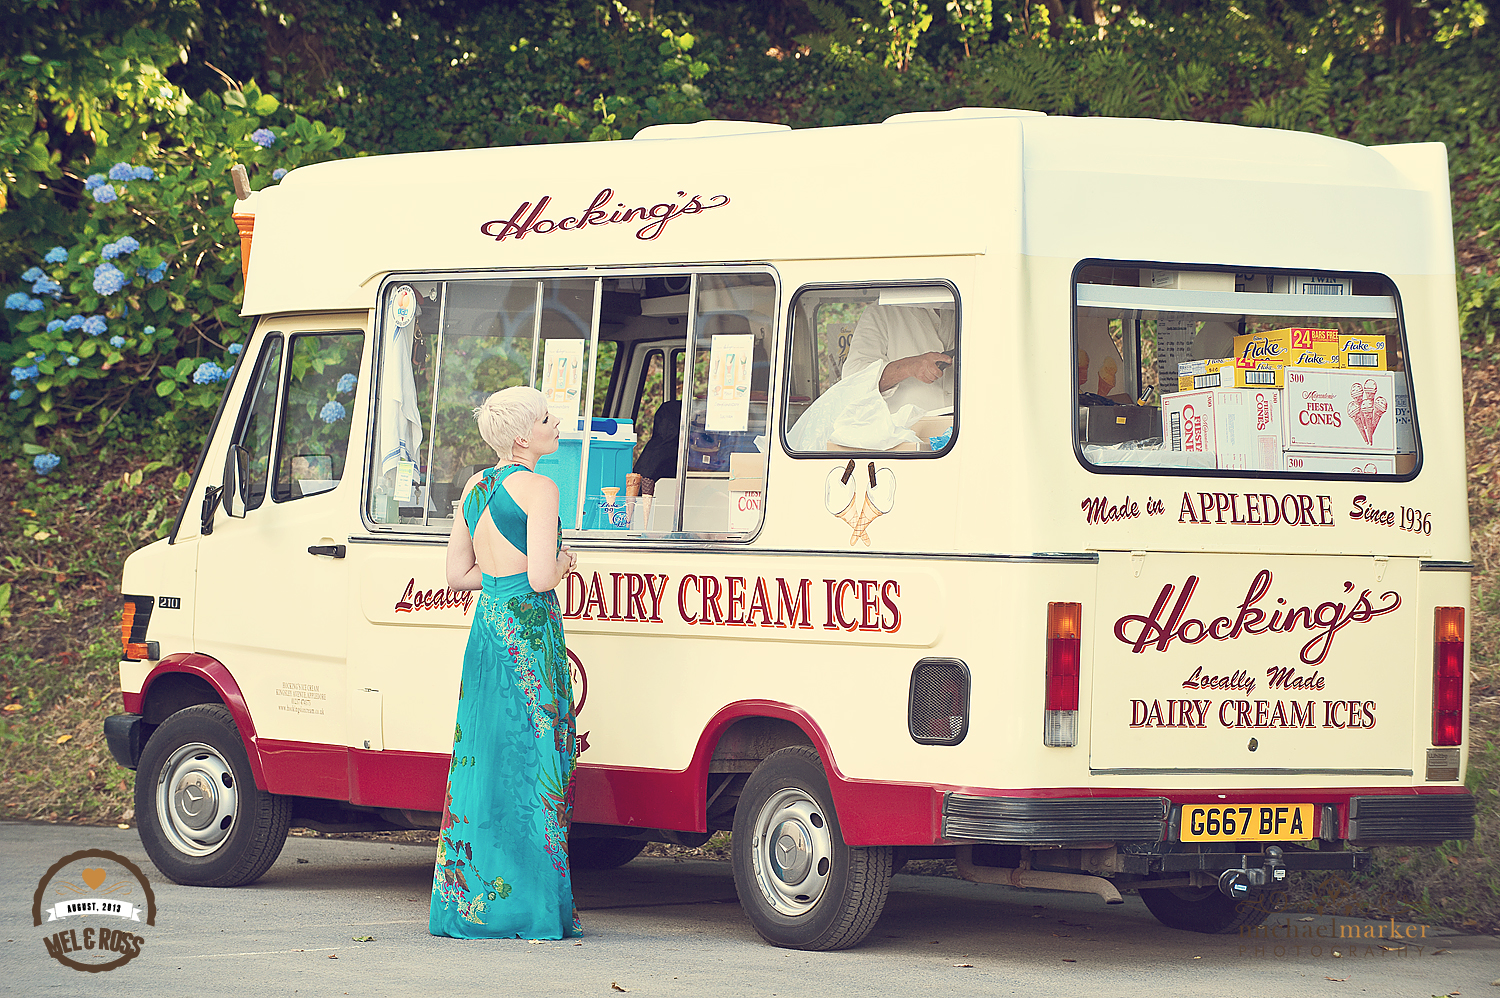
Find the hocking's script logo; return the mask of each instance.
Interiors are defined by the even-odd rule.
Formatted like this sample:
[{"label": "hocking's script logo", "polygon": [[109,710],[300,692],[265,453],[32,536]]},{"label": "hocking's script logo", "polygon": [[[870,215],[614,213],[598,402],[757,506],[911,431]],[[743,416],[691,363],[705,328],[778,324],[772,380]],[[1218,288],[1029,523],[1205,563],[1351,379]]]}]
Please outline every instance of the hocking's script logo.
[{"label": "hocking's script logo", "polygon": [[[1272,572],[1264,569],[1254,577],[1234,617],[1220,616],[1210,621],[1188,617],[1189,606],[1200,579],[1195,575],[1188,576],[1179,590],[1173,583],[1164,584],[1149,615],[1125,615],[1116,620],[1112,633],[1138,655],[1151,647],[1165,653],[1175,639],[1191,645],[1209,639],[1216,641],[1235,640],[1243,636],[1270,633],[1289,633],[1299,630],[1315,632],[1299,652],[1302,663],[1317,666],[1326,660],[1338,632],[1349,625],[1366,623],[1401,607],[1401,596],[1392,590],[1379,595],[1379,606],[1371,601],[1372,590],[1364,589],[1352,603],[1325,601],[1316,606],[1293,607],[1284,597],[1276,600],[1280,607],[1269,611],[1258,606],[1271,590]],[[1355,586],[1346,580],[1343,592],[1352,593]]]},{"label": "hocking's script logo", "polygon": [[707,197],[678,190],[674,201],[665,201],[649,206],[630,207],[623,201],[616,202],[613,188],[603,188],[584,210],[558,219],[544,216],[553,198],[548,194],[534,201],[523,201],[509,219],[492,219],[479,226],[481,233],[499,242],[512,238],[520,240],[531,234],[580,231],[592,226],[615,224],[639,224],[636,239],[651,241],[660,236],[669,222],[679,217],[693,215],[729,204],[730,198],[723,194]]}]

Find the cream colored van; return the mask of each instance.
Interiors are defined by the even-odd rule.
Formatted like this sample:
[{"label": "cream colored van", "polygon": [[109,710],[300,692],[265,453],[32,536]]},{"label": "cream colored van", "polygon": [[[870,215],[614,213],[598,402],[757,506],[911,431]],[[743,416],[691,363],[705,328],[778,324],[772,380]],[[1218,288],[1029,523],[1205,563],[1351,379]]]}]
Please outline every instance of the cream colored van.
[{"label": "cream colored van", "polygon": [[[691,844],[732,829],[735,878],[747,917],[772,944],[809,949],[851,947],[876,925],[893,871],[909,858],[951,857],[969,880],[1140,898],[1167,926],[1219,933],[1258,923],[1287,876],[1363,868],[1371,844],[1472,838],[1474,805],[1464,786],[1470,557],[1448,174],[1441,144],[1366,147],[1308,134],[1178,121],[1059,118],[1006,110],[966,109],[804,131],[739,121],[648,128],[632,141],[392,155],[309,166],[240,203],[253,239],[243,311],[257,317],[172,535],[133,554],[124,571],[124,713],[105,723],[114,755],[137,772],[137,817],[148,854],[180,884],[245,885],[269,869],[291,824],[329,830],[438,827],[472,593],[446,590],[443,549],[462,482],[492,460],[469,415],[477,400],[506,385],[536,384],[569,431],[549,464],[579,568],[560,586],[580,730],[570,849],[575,868],[617,867],[652,840]],[[881,384],[925,351],[926,374]]]}]

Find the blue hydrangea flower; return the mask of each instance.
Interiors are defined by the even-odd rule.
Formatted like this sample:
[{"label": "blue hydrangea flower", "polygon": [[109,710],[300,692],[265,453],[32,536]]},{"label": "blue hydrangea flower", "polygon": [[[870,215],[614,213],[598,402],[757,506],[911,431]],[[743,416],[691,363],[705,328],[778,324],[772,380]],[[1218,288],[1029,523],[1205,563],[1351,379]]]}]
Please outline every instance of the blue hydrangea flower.
[{"label": "blue hydrangea flower", "polygon": [[65,320],[61,319],[54,319],[49,321],[46,328],[48,332],[53,332],[63,328],[65,325]]},{"label": "blue hydrangea flower", "polygon": [[12,401],[19,399],[25,392],[21,389],[13,389],[9,394],[9,399]]},{"label": "blue hydrangea flower", "polygon": [[[73,331],[87,328],[90,319],[97,319],[100,323],[104,322],[103,318],[97,316],[84,318],[80,313],[69,317],[64,324],[64,330],[69,331]],[[90,335],[97,335],[96,332]]]},{"label": "blue hydrangea flower", "polygon": [[28,283],[37,281],[44,276],[44,272],[39,267],[33,266],[22,273],[21,280]]},{"label": "blue hydrangea flower", "polygon": [[80,363],[79,358],[75,355],[68,355],[66,359],[67,366],[76,367]]},{"label": "blue hydrangea flower", "polygon": [[162,279],[167,269],[167,265],[164,261],[163,263],[154,268],[148,269],[143,266],[137,266],[136,271],[137,275],[145,276],[152,284]]},{"label": "blue hydrangea flower", "polygon": [[275,182],[281,180],[288,172],[285,168],[276,168],[272,174],[272,178]]},{"label": "blue hydrangea flower", "polygon": [[276,136],[272,131],[266,128],[260,128],[251,133],[249,137],[251,141],[262,147],[271,147],[276,141]]},{"label": "blue hydrangea flower", "polygon": [[135,173],[134,167],[130,163],[120,162],[115,164],[109,169],[108,174],[109,179],[115,181],[127,181],[134,179]]},{"label": "blue hydrangea flower", "polygon": [[18,366],[12,368],[11,373],[13,379],[17,382],[23,382],[37,377],[39,373],[38,365],[32,364],[24,367]]},{"label": "blue hydrangea flower", "polygon": [[93,191],[94,200],[99,203],[110,203],[117,200],[118,196],[112,185],[104,184]]},{"label": "blue hydrangea flower", "polygon": [[227,348],[227,352],[231,355],[239,355],[243,349],[243,345],[239,343],[230,343]]},{"label": "blue hydrangea flower", "polygon": [[126,235],[116,241],[114,245],[119,255],[124,255],[134,252],[140,248],[139,242],[134,237]]},{"label": "blue hydrangea flower", "polygon": [[26,306],[28,299],[28,295],[24,292],[13,292],[5,299],[5,308],[9,310],[26,310]]},{"label": "blue hydrangea flower", "polygon": [[108,330],[108,324],[104,317],[96,315],[87,318],[81,324],[82,329],[88,336],[95,337],[101,335]]},{"label": "blue hydrangea flower", "polygon": [[144,335],[149,336],[154,335],[156,331],[155,327],[151,325],[144,326],[143,333]]},{"label": "blue hydrangea flower", "polygon": [[33,461],[33,466],[36,472],[41,475],[45,475],[56,469],[60,463],[60,457],[50,452],[36,455]]},{"label": "blue hydrangea flower", "polygon": [[48,263],[62,263],[67,262],[69,255],[68,250],[61,246],[55,246],[45,255],[44,261]]},{"label": "blue hydrangea flower", "polygon": [[117,349],[122,348],[125,344],[125,339],[119,335],[113,335],[108,341],[111,346]]},{"label": "blue hydrangea flower", "polygon": [[152,181],[156,179],[156,175],[154,169],[148,166],[140,166],[133,169],[133,179]]},{"label": "blue hydrangea flower", "polygon": [[108,179],[104,174],[93,174],[86,179],[85,186],[86,191],[92,192],[105,185]]},{"label": "blue hydrangea flower", "polygon": [[236,365],[231,365],[223,371],[222,380],[227,381],[233,375]]},{"label": "blue hydrangea flower", "polygon": [[45,276],[41,276],[32,286],[33,293],[40,295],[44,294],[56,297],[60,297],[62,289],[60,284],[52,278]]},{"label": "blue hydrangea flower", "polygon": [[329,401],[321,409],[319,415],[320,419],[326,424],[331,424],[339,421],[345,418],[346,411],[343,405],[337,401]]},{"label": "blue hydrangea flower", "polygon": [[337,393],[342,394],[353,392],[357,383],[357,377],[352,373],[345,373],[339,380],[336,387]]},{"label": "blue hydrangea flower", "polygon": [[39,298],[31,297],[26,297],[24,303],[19,306],[19,311],[32,312],[39,311],[44,308],[44,304]]},{"label": "blue hydrangea flower", "polygon": [[93,289],[101,295],[111,295],[120,291],[127,282],[125,275],[117,268],[111,264],[105,262],[94,270]]},{"label": "blue hydrangea flower", "polygon": [[223,379],[224,373],[220,367],[211,361],[206,361],[194,371],[192,380],[195,384],[206,385],[216,383]]}]

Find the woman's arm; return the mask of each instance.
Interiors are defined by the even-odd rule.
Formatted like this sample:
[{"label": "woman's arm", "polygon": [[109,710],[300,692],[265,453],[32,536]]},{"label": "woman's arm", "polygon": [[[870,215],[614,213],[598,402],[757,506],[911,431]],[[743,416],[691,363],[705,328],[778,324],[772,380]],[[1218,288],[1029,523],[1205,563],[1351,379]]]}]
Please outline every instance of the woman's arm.
[{"label": "woman's arm", "polygon": [[528,581],[534,591],[545,592],[555,589],[572,569],[577,559],[565,545],[560,551],[556,549],[559,503],[559,493],[556,485],[550,478],[532,473],[521,484],[524,491],[524,508],[527,515],[527,567]]},{"label": "woman's arm", "polygon": [[[446,554],[446,575],[448,588],[455,591],[476,590],[482,588],[482,572],[478,565],[474,547],[463,512],[463,503],[455,512],[454,522],[448,542]],[[480,476],[476,475],[469,482],[464,492],[465,498]]]}]

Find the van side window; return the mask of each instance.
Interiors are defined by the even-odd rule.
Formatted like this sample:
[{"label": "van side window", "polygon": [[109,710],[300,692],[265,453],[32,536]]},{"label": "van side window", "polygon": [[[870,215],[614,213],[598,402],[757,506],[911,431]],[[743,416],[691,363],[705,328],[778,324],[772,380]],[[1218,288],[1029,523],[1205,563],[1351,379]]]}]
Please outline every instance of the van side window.
[{"label": "van side window", "polygon": [[355,396],[363,345],[363,334],[357,331],[298,335],[291,338],[286,373],[286,389],[273,495],[276,502],[286,502],[333,489],[343,477],[350,432],[350,414]]},{"label": "van side window", "polygon": [[531,385],[543,393],[562,430],[559,450],[539,460],[537,470],[557,482],[563,530],[625,538],[714,534],[747,537],[760,525],[778,288],[770,271],[730,273],[657,270],[637,276],[426,279],[410,276],[389,279],[381,294],[375,434],[368,519],[376,525],[419,532],[446,531],[467,479],[496,460],[478,434],[471,410],[489,394],[512,385]]},{"label": "van side window", "polygon": [[783,421],[785,445],[793,453],[826,456],[829,451],[941,453],[952,445],[957,411],[959,339],[957,298],[950,285],[804,287],[792,303],[792,343]]},{"label": "van side window", "polygon": [[1067,363],[1076,384],[1076,447],[1085,467],[1106,472],[1298,477],[1407,476],[1415,472],[1420,447],[1396,287],[1386,278],[1367,274],[1220,270],[1165,263],[1146,267],[1089,260],[1075,269],[1074,335]]},{"label": "van side window", "polygon": [[267,494],[277,399],[281,373],[282,337],[273,333],[263,344],[252,385],[247,398],[247,406],[240,432],[235,442],[249,452],[249,466],[245,484],[246,510],[254,510],[263,503]]}]

